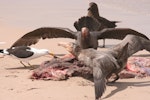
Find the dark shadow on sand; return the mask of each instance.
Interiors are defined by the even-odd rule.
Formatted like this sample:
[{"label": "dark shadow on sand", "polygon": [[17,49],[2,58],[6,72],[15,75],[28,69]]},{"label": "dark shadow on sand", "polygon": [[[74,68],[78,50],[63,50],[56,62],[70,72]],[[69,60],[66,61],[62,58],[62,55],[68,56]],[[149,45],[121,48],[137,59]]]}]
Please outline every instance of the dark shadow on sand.
[{"label": "dark shadow on sand", "polygon": [[28,67],[21,66],[13,68],[6,68],[6,70],[11,70],[20,69],[24,69],[33,70],[39,67],[41,65],[33,65],[31,66],[26,66]]},{"label": "dark shadow on sand", "polygon": [[109,45],[105,45],[105,47],[104,47],[100,45],[99,44],[98,48],[110,48],[116,45],[112,44],[111,46],[111,44]]},{"label": "dark shadow on sand", "polygon": [[132,57],[150,57],[150,54],[140,54],[138,55],[132,55]]},{"label": "dark shadow on sand", "polygon": [[109,94],[105,97],[103,99],[109,98],[110,97],[116,93],[120,91],[122,91],[129,87],[133,87],[131,86],[136,87],[141,87],[150,86],[150,81],[147,81],[143,82],[123,82],[109,83],[106,85],[110,86],[114,86],[118,88],[110,92],[112,93]]}]

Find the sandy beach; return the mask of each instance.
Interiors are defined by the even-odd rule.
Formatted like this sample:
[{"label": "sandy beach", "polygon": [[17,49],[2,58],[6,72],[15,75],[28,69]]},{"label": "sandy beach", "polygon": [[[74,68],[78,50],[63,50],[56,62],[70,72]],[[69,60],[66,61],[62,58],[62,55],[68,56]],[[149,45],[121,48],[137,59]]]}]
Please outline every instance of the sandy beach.
[{"label": "sandy beach", "polygon": [[[1,41],[0,47],[1,49],[8,48],[19,38],[26,33],[40,27],[67,27],[74,31],[75,31],[73,24],[78,18],[87,14],[88,3],[92,1],[92,0],[86,0],[88,1],[80,0],[71,0],[65,3],[65,0],[57,1],[59,0],[51,1],[45,0],[45,3],[41,0],[37,1],[35,0],[27,1],[19,2],[19,0],[14,0],[17,2],[13,2],[8,0],[4,0],[0,5],[0,11],[3,13],[0,16],[0,43]],[[29,67],[26,68],[21,65],[19,61],[8,56],[3,57],[0,54],[0,93],[0,100],[43,100],[90,100],[94,100],[94,91],[93,82],[87,80],[80,77],[72,77],[66,80],[62,81],[56,81],[32,80],[29,78],[33,72],[33,68]],[[118,27],[125,27],[134,29],[144,34],[150,38],[150,15],[148,12],[150,11],[150,7],[148,6],[149,0],[144,0],[140,1],[132,0],[133,1],[127,0],[105,0],[101,1],[97,0],[93,0],[94,2],[98,3],[100,11],[100,15],[110,20],[118,20],[122,22],[118,24]],[[103,96],[102,95],[103,100],[143,100],[141,99],[150,100],[150,77],[145,78],[119,79],[116,83],[107,85],[106,91]],[[75,42],[71,39],[58,38],[60,39],[52,39],[40,40],[36,45],[32,45],[32,47],[39,48],[45,48],[49,50],[54,53],[61,53],[65,54],[69,53],[63,48],[56,45],[59,41],[68,42]],[[34,66],[38,66],[44,61],[52,59],[44,56],[33,60],[30,63]],[[105,50],[109,47],[115,45],[122,41],[118,40],[106,40],[106,48],[103,49],[99,48],[99,50]],[[138,56],[143,56],[150,57],[150,53],[144,50],[134,54]],[[99,44],[101,45],[103,41],[99,40]],[[7,5],[6,5],[8,1],[11,2]]]}]

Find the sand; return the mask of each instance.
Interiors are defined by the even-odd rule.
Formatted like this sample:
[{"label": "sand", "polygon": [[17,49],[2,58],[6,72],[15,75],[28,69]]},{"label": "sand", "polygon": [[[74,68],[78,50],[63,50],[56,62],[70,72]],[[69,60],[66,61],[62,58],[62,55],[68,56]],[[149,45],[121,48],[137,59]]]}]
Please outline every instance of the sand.
[{"label": "sand", "polygon": [[[43,100],[94,100],[94,90],[93,83],[87,80],[80,77],[72,77],[67,80],[61,81],[54,81],[48,80],[50,81],[38,80],[32,80],[29,78],[32,73],[33,69],[29,67],[25,68],[19,63],[19,61],[8,56],[1,59],[2,55],[0,55],[0,100]],[[67,10],[66,15],[61,16],[63,18],[57,19],[55,23],[55,17],[59,18],[59,6],[56,11],[57,12],[53,11],[53,16],[47,14],[50,19],[44,23],[38,22],[34,19],[29,23],[22,21],[27,25],[21,24],[15,24],[16,18],[14,20],[10,19],[11,21],[15,21],[9,23],[9,17],[2,16],[4,20],[0,20],[2,22],[0,25],[2,29],[0,31],[1,36],[0,39],[1,44],[0,45],[1,48],[7,48],[11,46],[16,40],[24,34],[35,29],[39,27],[48,26],[58,26],[58,27],[62,26],[70,28],[74,30],[72,23],[76,20],[81,16],[86,15],[86,10],[88,6],[88,2],[86,2],[86,5],[82,6],[84,2],[82,0],[77,9],[75,5],[79,5],[77,3],[67,2],[73,6],[66,7],[65,4],[63,5],[64,9],[61,10]],[[141,4],[141,2],[136,2],[136,4],[132,9],[133,2],[129,5],[128,5],[130,0],[128,0],[124,3],[121,2],[122,0],[119,3],[114,0],[106,0],[101,2],[101,9],[100,11],[103,16],[111,20],[120,20],[123,22],[118,25],[118,27],[127,27],[132,28],[143,33],[149,37],[150,37],[150,30],[148,26],[150,24],[148,11],[144,9],[148,8],[147,4],[148,0],[142,0],[142,2],[145,6],[138,11],[139,9],[133,8]],[[150,100],[150,77],[146,78],[138,79],[133,78],[129,79],[119,79],[116,83],[108,85],[104,94],[102,97],[105,100],[143,100],[141,99]],[[69,53],[63,48],[56,45],[60,41],[70,42],[75,40],[69,39],[64,39],[53,39],[41,40],[38,44],[31,46],[38,48],[46,48],[55,53]],[[44,57],[46,56],[33,60],[30,63],[34,66],[38,66],[44,61],[51,59],[51,57]],[[115,40],[106,40],[107,47],[114,45],[121,41]],[[150,53],[144,50],[135,54],[139,56],[144,55],[150,58]],[[27,21],[29,20],[26,17],[21,18]],[[94,0],[99,3],[101,1],[96,0]],[[115,11],[113,14],[111,10]],[[137,16],[139,12],[141,15]],[[100,49],[105,51],[107,49]],[[143,25],[139,25],[140,22]],[[100,39],[100,45],[102,42]],[[143,13],[141,10],[143,8]],[[79,13],[78,15],[75,13]],[[132,0],[135,1],[137,0]]]},{"label": "sand", "polygon": [[[61,81],[54,81],[48,80],[50,81],[38,80],[32,80],[29,78],[33,71],[31,67],[25,68],[19,63],[19,61],[7,56],[8,57],[2,58],[1,57],[0,64],[0,83],[1,81],[0,89],[1,93],[0,94],[0,100],[19,100],[17,99],[26,100],[42,100],[40,99],[47,100],[94,100],[94,90],[93,83],[87,80],[80,77],[72,77],[67,80]],[[106,91],[103,96],[104,100],[134,100],[136,97],[136,100],[140,100],[144,98],[146,100],[148,100],[150,91],[149,89],[150,87],[150,77],[146,77],[148,78],[137,79],[131,78],[133,79],[119,79],[116,83],[112,84],[109,84],[109,86],[107,86]],[[45,57],[41,57],[39,58],[31,61],[30,63],[34,66],[40,65],[39,64],[44,61],[52,58]],[[142,55],[144,53],[145,55],[146,51],[142,51]]]}]

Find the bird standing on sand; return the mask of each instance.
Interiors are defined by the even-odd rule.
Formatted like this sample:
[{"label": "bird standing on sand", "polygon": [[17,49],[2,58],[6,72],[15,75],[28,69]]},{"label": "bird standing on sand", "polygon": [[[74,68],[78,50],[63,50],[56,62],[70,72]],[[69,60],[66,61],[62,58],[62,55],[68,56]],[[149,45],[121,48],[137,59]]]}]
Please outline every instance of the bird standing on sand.
[{"label": "bird standing on sand", "polygon": [[127,35],[123,40],[122,42],[112,48],[111,48],[107,51],[98,51],[91,48],[87,49],[83,49],[79,46],[76,44],[71,43],[67,44],[61,43],[58,44],[64,47],[70,52],[76,56],[79,61],[81,61],[87,66],[91,68],[92,68],[93,72],[94,81],[95,93],[95,100],[99,100],[104,92],[106,88],[106,79],[108,79],[114,72],[117,76],[116,79],[114,81],[118,80],[119,78],[118,73],[124,69],[126,65],[128,57],[141,50],[145,49],[150,52],[150,40],[137,36],[133,35]]},{"label": "bird standing on sand", "polygon": [[32,65],[28,62],[31,60],[42,56],[47,55],[49,54],[53,56],[53,54],[52,53],[48,53],[50,52],[46,49],[37,49],[32,47],[22,46],[17,46],[19,47],[14,47],[7,49],[2,49],[1,48],[0,53],[4,53],[2,54],[7,55],[13,56],[12,57],[17,59],[21,61],[19,62],[24,65],[25,68],[26,66],[26,65],[22,63],[24,62],[28,63],[29,67],[30,66]]},{"label": "bird standing on sand", "polygon": [[[87,16],[82,17],[77,20],[79,21],[75,21],[74,24],[75,28],[79,31],[81,31],[81,28],[84,27],[88,27],[90,31],[99,31],[105,28],[114,28],[118,25],[115,24],[119,22],[120,21],[110,21],[105,18],[100,16],[99,13],[98,7],[96,3],[92,2],[90,3],[89,4],[88,12]],[[103,39],[103,47],[105,47],[105,39]]]},{"label": "bird standing on sand", "polygon": [[143,37],[144,38],[149,39],[145,35],[138,32],[132,29],[126,28],[106,28],[100,31],[93,31],[91,32],[88,28],[84,27],[81,30],[81,31],[74,32],[71,30],[67,28],[49,27],[45,28],[39,28],[26,34],[16,41],[11,47],[22,46],[29,46],[33,44],[36,44],[42,37],[42,39],[51,38],[68,38],[75,39],[77,44],[78,44],[84,49],[88,48],[92,48],[97,49],[98,47],[98,40],[101,39],[107,38],[110,39],[118,39],[122,40],[126,35],[131,34]]}]

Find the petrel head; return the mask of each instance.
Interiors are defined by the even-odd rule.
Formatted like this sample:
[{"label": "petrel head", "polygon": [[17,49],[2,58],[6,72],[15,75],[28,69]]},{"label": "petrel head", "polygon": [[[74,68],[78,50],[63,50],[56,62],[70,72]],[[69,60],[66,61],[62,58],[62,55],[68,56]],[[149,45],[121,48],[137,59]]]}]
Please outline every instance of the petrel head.
[{"label": "petrel head", "polygon": [[96,3],[92,2],[90,4],[89,2],[89,6],[88,10],[95,10],[93,9],[98,8]]},{"label": "petrel head", "polygon": [[58,45],[63,47],[69,52],[75,56],[78,56],[79,52],[80,54],[81,48],[79,47],[80,46],[72,42],[67,43],[65,42],[59,42]]},{"label": "petrel head", "polygon": [[81,30],[81,34],[83,37],[87,37],[89,34],[89,29],[87,27],[83,27]]},{"label": "petrel head", "polygon": [[64,47],[67,51],[71,53],[73,51],[74,43],[70,42],[68,43],[64,42],[60,42],[59,41],[58,46],[60,46]]}]

